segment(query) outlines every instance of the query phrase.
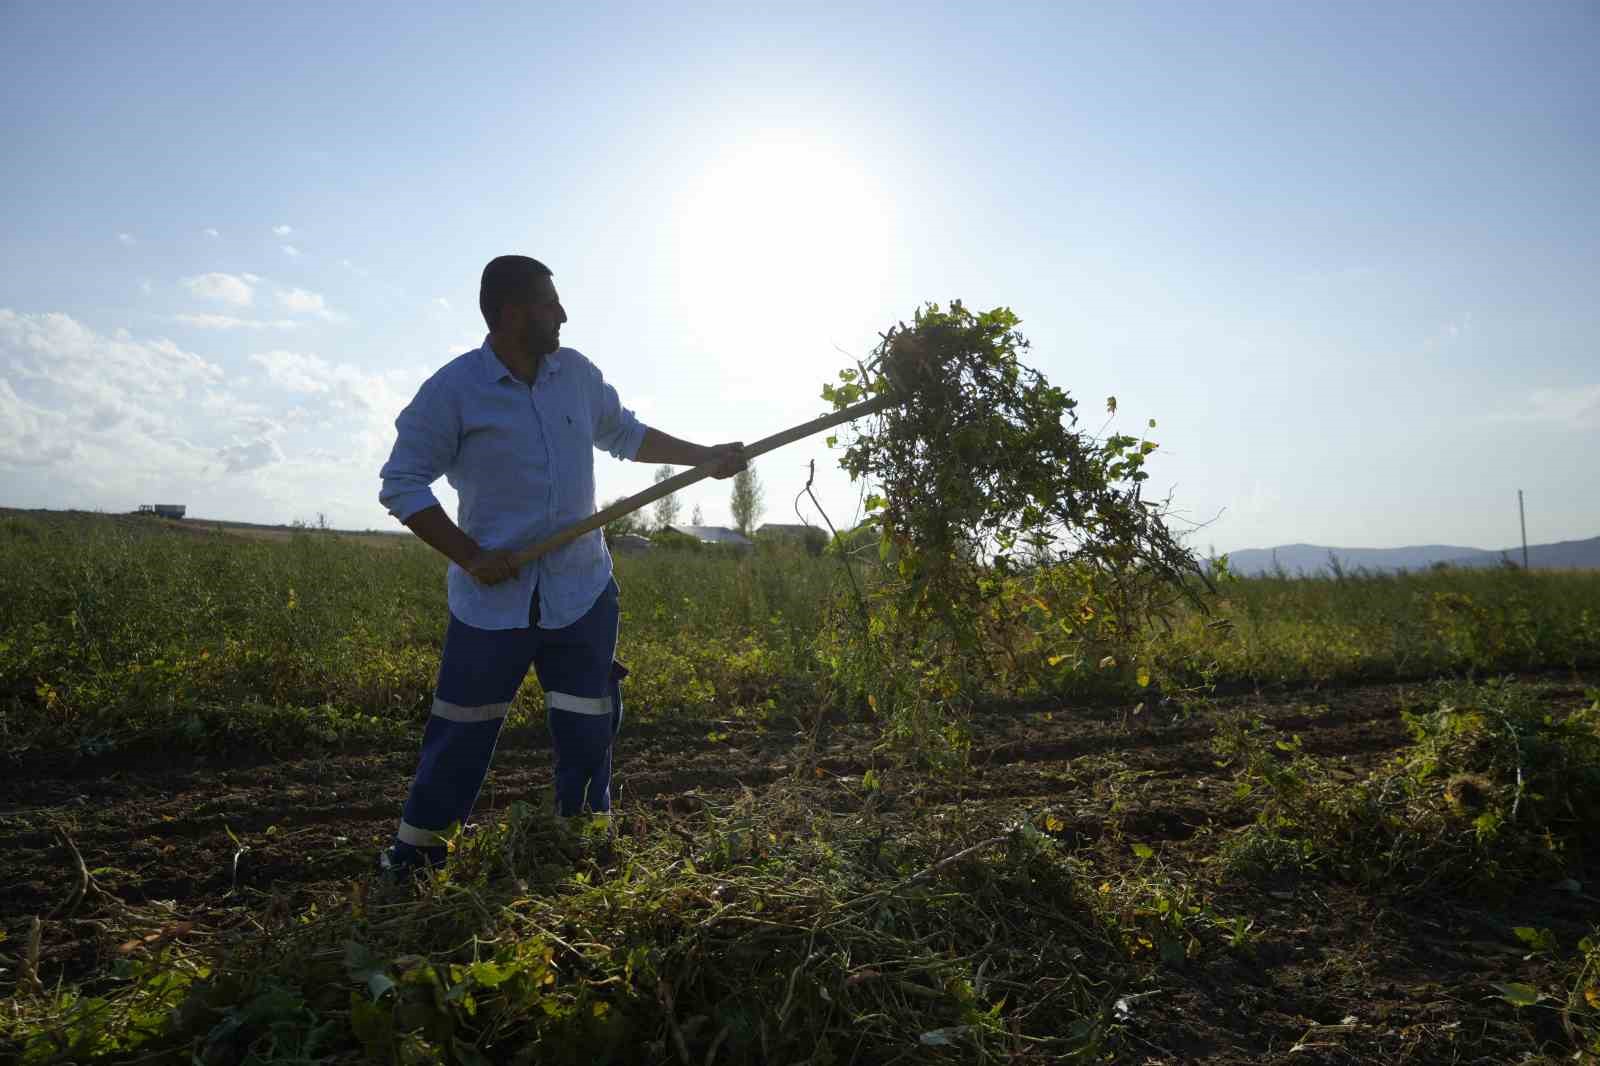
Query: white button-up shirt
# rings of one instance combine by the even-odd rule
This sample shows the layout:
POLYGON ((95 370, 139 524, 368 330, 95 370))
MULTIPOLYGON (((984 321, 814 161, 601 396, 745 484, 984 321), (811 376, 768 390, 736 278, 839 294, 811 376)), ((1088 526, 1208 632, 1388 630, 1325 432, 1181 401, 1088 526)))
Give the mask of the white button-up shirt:
MULTIPOLYGON (((438 502, 429 486, 442 475, 460 496, 457 524, 485 550, 521 548, 542 540, 596 512, 592 450, 600 447, 621 460, 634 458, 648 428, 624 406, 598 369, 578 351, 565 347, 544 356, 533 387, 520 382, 498 358, 486 338, 483 346, 451 361, 425 382, 396 420, 397 440, 381 475, 380 501, 401 522, 438 502)), ((601 531, 593 531, 521 568, 516 579, 486 587, 452 562, 447 576, 450 611, 464 623, 484 630, 527 627, 533 593, 538 589, 540 628, 562 628, 583 617, 612 578, 612 565, 601 531)))

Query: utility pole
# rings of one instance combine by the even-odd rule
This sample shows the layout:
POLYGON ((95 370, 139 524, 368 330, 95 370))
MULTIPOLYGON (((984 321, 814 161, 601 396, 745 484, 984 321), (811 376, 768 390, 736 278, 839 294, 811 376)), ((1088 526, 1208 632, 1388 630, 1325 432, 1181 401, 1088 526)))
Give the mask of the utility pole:
POLYGON ((1521 526, 1522 550, 1524 570, 1529 570, 1528 549, 1527 545, 1525 512, 1523 498, 1523 492, 1520 488, 1518 492, 1519 512, 1519 518, 1521 526))

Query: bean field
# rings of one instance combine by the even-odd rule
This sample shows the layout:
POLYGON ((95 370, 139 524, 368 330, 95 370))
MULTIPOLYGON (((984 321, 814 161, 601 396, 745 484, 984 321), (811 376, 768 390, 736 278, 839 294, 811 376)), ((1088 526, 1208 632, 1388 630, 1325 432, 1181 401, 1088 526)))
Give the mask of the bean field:
MULTIPOLYGON (((873 566, 775 544, 747 556, 668 550, 618 560, 628 718, 617 747, 618 812, 608 823, 554 819, 541 693, 530 676, 512 712, 474 821, 460 828, 444 871, 405 887, 374 882, 373 855, 391 836, 418 752, 446 620, 442 561, 410 540, 305 531, 273 539, 119 516, 0 513, 0 849, 0 1059, 25 1062, 540 1062, 791 1063, 809 1062, 1472 1063, 1600 1061, 1600 574, 1504 570, 1230 580, 1116 653, 1065 661, 1044 683, 1005 675, 935 743, 861 692, 832 637, 854 584, 871 584, 873 566)), ((1064 608, 1040 602, 1029 626, 1064 608)))

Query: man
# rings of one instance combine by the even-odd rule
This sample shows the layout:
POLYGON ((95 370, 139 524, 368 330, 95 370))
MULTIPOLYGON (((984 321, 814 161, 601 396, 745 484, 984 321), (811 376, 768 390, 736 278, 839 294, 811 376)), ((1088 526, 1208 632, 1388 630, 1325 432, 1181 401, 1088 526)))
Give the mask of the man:
POLYGON ((501 256, 485 266, 479 303, 489 331, 483 345, 452 360, 430 378, 396 420, 397 440, 382 473, 380 500, 396 518, 451 561, 447 577, 450 615, 438 681, 418 766, 393 844, 380 854, 380 867, 392 876, 444 861, 446 830, 468 818, 484 781, 505 715, 531 663, 544 690, 554 751, 556 804, 561 815, 609 811, 612 744, 622 718, 620 682, 626 672, 615 660, 619 595, 601 531, 593 531, 519 569, 510 563, 512 551, 541 540, 595 513, 593 448, 642 463, 693 466, 720 459, 716 477, 729 478, 745 466, 742 443, 699 446, 643 426, 588 358, 559 342, 566 316, 547 266, 525 256, 501 256), (459 525, 446 515, 429 487, 442 474, 459 493, 459 525))

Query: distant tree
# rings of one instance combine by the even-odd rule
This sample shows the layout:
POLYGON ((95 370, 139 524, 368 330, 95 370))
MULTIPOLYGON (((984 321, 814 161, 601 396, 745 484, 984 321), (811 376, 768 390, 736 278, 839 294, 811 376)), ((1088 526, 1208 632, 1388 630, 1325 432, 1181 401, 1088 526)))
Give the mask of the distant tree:
MULTIPOLYGON (((680 513, 680 504, 675 493, 663 497, 654 503, 654 514, 658 530, 677 523, 680 513)), ((671 478, 675 474, 674 466, 663 464, 655 470, 654 481, 658 484, 671 478)))
POLYGON ((701 504, 697 502, 693 509, 691 517, 691 524, 695 526, 703 526, 705 522, 701 504))
POLYGON ((740 532, 748 536, 764 511, 764 489, 752 464, 734 477, 730 506, 735 524, 740 532))
POLYGON ((705 550, 706 546, 693 536, 673 530, 663 528, 651 534, 649 539, 659 548, 666 548, 697 552, 705 550))
MULTIPOLYGON (((605 536, 608 542, 619 536, 628 534, 643 535, 648 532, 647 523, 638 510, 610 521, 603 527, 605 536)), ((602 510, 615 504, 617 500, 607 501, 602 510)))

